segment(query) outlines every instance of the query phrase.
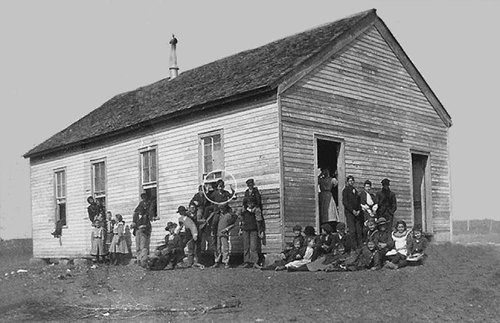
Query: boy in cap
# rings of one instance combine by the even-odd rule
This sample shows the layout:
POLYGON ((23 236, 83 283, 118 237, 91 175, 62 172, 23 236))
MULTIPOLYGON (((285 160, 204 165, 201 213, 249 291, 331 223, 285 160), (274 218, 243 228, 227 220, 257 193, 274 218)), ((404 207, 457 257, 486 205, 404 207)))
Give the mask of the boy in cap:
POLYGON ((240 215, 240 229, 243 236, 244 263, 242 267, 245 268, 261 268, 258 264, 258 239, 264 235, 264 220, 260 209, 257 205, 255 199, 249 197, 248 200, 244 202, 247 206, 240 215))
POLYGON ((246 206, 246 202, 244 202, 250 200, 248 199, 253 199, 255 202, 256 206, 260 208, 262 212, 262 200, 261 195, 258 189, 255 185, 255 180, 251 178, 246 181, 246 183, 248 188, 246 190, 244 196, 243 205, 244 209, 246 206))
POLYGON ((347 254, 356 249, 356 245, 351 234, 350 233, 346 233, 346 226, 343 222, 339 222, 336 227, 336 231, 337 232, 332 235, 332 243, 335 249, 339 248, 339 245, 343 246, 344 252, 345 253, 347 254))
POLYGON ((390 190, 390 179, 384 178, 381 182, 382 186, 382 190, 377 193, 376 197, 378 204, 377 217, 381 217, 385 218, 387 222, 390 229, 392 229, 394 215, 397 209, 397 202, 395 193, 390 190))

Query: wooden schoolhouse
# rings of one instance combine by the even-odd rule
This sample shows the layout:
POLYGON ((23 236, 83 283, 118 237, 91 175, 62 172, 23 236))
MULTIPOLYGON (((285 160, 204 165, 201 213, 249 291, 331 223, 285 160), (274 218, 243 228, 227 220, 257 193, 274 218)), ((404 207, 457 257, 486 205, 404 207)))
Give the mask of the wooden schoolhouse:
MULTIPOLYGON (((398 201, 396 219, 403 219, 411 225, 418 223, 438 241, 449 240, 451 235, 450 177, 448 145, 448 130, 452 123, 450 116, 389 30, 373 9, 284 38, 254 49, 248 50, 178 74, 174 51, 170 77, 116 96, 25 154, 30 160, 34 257, 62 257, 85 256, 90 252, 90 227, 86 198, 91 195, 100 200, 109 211, 122 214, 129 225, 142 191, 155 199, 160 220, 153 223, 152 247, 162 240, 167 221, 177 221, 177 207, 188 203, 207 173, 220 169, 229 172, 236 180, 240 204, 247 178, 254 178, 263 198, 263 213, 266 221, 267 241, 263 252, 279 252, 292 233, 295 224, 319 226, 317 168, 325 167, 338 172, 340 197, 347 175, 353 175, 359 188, 367 178, 378 188, 383 178, 389 178, 398 201), (60 241, 51 235, 57 220, 64 222, 60 241)), ((238 234, 231 236, 233 253, 240 249, 238 234)), ((343 213, 342 201, 338 198, 339 210, 343 213)))

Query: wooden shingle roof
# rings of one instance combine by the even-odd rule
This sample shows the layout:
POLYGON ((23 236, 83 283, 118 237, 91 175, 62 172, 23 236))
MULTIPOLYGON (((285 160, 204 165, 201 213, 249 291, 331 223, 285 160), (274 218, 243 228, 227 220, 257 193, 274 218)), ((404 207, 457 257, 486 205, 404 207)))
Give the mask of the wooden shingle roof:
POLYGON ((40 156, 50 152, 84 143, 142 125, 157 119, 180 114, 196 107, 200 108, 214 102, 276 89, 282 79, 292 72, 298 66, 344 33, 348 31, 364 18, 377 15, 373 9, 281 39, 260 47, 242 52, 181 73, 174 80, 164 79, 152 84, 116 96, 65 129, 54 135, 25 154, 24 157, 40 156))

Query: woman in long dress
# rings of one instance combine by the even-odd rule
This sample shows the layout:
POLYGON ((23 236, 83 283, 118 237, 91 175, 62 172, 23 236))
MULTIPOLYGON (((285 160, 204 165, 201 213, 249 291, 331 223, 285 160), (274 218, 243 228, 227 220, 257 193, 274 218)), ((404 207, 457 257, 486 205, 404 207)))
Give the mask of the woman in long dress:
POLYGON ((319 202, 320 224, 322 224, 334 221, 339 222, 339 215, 335 201, 332 194, 332 189, 338 186, 338 182, 336 178, 331 177, 328 169, 323 168, 318 178, 319 190, 320 190, 319 197, 319 202))

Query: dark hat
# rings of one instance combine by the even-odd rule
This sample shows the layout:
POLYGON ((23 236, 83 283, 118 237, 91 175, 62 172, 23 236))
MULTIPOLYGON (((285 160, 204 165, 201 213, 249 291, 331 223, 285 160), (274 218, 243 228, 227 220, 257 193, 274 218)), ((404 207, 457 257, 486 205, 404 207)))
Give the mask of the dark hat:
POLYGON ((246 184, 248 185, 251 184, 255 184, 255 183, 253 178, 249 178, 251 179, 246 180, 246 184))
POLYGON ((310 226, 306 226, 304 230, 304 234, 307 235, 314 235, 316 234, 315 229, 314 227, 310 226))
POLYGON ((168 222, 165 228, 166 232, 167 231, 171 228, 173 228, 177 227, 177 224, 173 222, 168 222))
POLYGON ((383 217, 380 217, 377 221, 376 223, 378 227, 379 226, 382 225, 387 224, 387 220, 383 217))
POLYGON ((422 232, 422 225, 419 224, 415 224, 413 227, 413 232, 417 231, 422 232))
POLYGON ((185 212, 188 210, 183 206, 179 206, 177 212, 178 213, 185 212))
POLYGON ((390 185, 390 180, 388 178, 384 178, 381 182, 382 185, 390 185))
POLYGON ((372 183, 370 180, 366 180, 364 183, 364 185, 370 185, 371 187, 372 183))
POLYGON ((330 224, 326 223, 322 225, 321 224, 321 229, 323 229, 327 233, 329 234, 333 232, 333 230, 330 224))
POLYGON ((216 181, 216 186, 219 186, 221 183, 224 187, 225 184, 223 180, 221 179, 220 179, 216 181))
POLYGON ((345 230, 346 226, 345 223, 341 222, 339 222, 336 226, 336 230, 345 230))
POLYGON ((292 231, 302 231, 302 227, 299 225, 295 225, 292 229, 292 231))

